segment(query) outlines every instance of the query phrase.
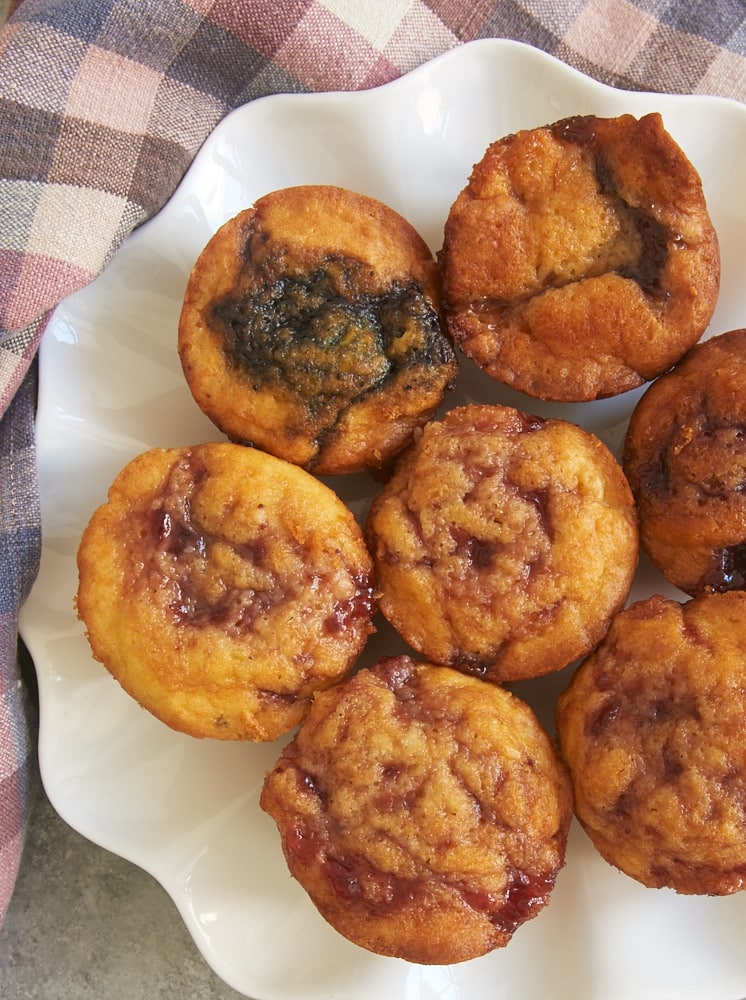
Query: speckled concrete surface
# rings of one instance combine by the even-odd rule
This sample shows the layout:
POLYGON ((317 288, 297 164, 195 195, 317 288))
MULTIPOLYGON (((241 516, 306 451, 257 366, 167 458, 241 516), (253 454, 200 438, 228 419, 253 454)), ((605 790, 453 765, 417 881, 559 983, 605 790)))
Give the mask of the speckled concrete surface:
POLYGON ((0 999, 5 1000, 197 1000, 237 1000, 242 996, 222 982, 202 959, 170 898, 154 879, 141 870, 84 839, 62 821, 39 788, 36 795, 21 871, 5 924, 0 931, 0 999))

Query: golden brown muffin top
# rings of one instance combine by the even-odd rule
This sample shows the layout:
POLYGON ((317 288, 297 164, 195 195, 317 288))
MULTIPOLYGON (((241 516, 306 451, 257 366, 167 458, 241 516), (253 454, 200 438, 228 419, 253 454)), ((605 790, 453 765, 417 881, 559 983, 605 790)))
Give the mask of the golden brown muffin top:
POLYGON ((577 815, 603 856, 612 864, 649 887, 671 887, 681 893, 724 894, 746 886, 746 734, 746 593, 705 594, 683 604, 657 595, 634 604, 618 615, 601 645, 581 666, 557 704, 557 724, 562 753, 571 770, 577 815))
POLYGON ((713 312, 719 287, 719 249, 697 172, 663 126, 659 113, 640 118, 579 116, 507 136, 490 145, 449 212, 440 256, 445 310, 449 330, 468 355, 496 379, 543 399, 582 401, 612 395, 634 388, 669 368, 702 334, 713 312))
POLYGON ((562 865, 571 810, 569 785, 550 742, 528 706, 504 690, 446 668, 398 657, 385 659, 317 697, 297 735, 266 780, 260 804, 277 821, 288 865, 326 919, 346 936, 370 950, 415 962, 445 964, 466 960, 507 943, 517 927, 544 907, 562 865))
POLYGON ((441 328, 439 274, 432 253, 413 227, 392 209, 374 199, 335 186, 307 185, 273 191, 223 225, 203 250, 192 271, 184 300, 179 329, 179 350, 186 378, 199 405, 231 439, 252 443, 318 474, 343 473, 381 465, 402 448, 442 400, 458 369, 452 344, 441 328))
POLYGON ((453 408, 442 420, 429 422, 416 444, 403 456, 388 484, 374 500, 366 525, 366 536, 376 564, 381 611, 410 644, 428 658, 501 680, 535 676, 557 670, 584 653, 603 635, 610 617, 625 601, 637 563, 637 528, 632 496, 619 464, 598 438, 570 422, 527 415, 512 408, 482 404, 453 408))
POLYGON ((670 582, 692 595, 711 588, 718 591, 746 588, 746 330, 738 329, 716 336, 693 348, 673 370, 655 382, 639 401, 630 419, 622 462, 638 503, 642 545, 670 582))
POLYGON ((134 698, 171 727, 203 738, 272 740, 298 723, 314 690, 339 680, 353 665, 373 628, 372 563, 353 515, 330 489, 301 469, 259 451, 224 442, 171 449, 153 449, 136 457, 117 476, 103 505, 92 514, 78 549, 79 586, 76 604, 95 655, 134 698))

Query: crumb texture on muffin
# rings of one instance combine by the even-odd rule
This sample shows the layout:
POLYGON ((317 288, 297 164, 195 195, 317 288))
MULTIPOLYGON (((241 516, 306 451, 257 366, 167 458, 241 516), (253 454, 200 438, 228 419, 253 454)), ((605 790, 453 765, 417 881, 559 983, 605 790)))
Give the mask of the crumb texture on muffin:
POLYGON ((664 127, 659 113, 641 118, 578 116, 504 137, 490 145, 449 212, 440 257, 446 323, 455 340, 471 358, 496 379, 540 399, 581 401, 611 396, 639 386, 667 370, 702 335, 714 311, 720 282, 720 257, 716 234, 708 213, 699 175, 664 127))
POLYGON ((457 376, 457 362, 451 342, 441 327, 439 272, 432 252, 404 217, 377 200, 334 186, 306 185, 271 192, 224 224, 204 248, 190 275, 179 324, 179 352, 186 380, 198 405, 234 441, 249 442, 318 474, 346 473, 383 465, 407 444, 413 433, 437 407, 457 376))
POLYGON ((603 636, 612 615, 626 600, 637 564, 637 526, 632 496, 619 464, 598 437, 567 421, 529 416, 509 407, 482 404, 453 408, 442 420, 429 423, 371 505, 365 531, 375 564, 382 612, 413 649, 432 661, 461 668, 495 680, 514 680, 556 671, 586 652, 603 636))
POLYGON ((638 505, 642 547, 670 582, 691 596, 707 590, 741 590, 746 588, 746 329, 737 329, 715 336, 692 349, 673 369, 650 386, 633 411, 625 440, 623 464, 638 505))
POLYGON ((321 482, 297 467, 256 450, 229 443, 207 443, 192 447, 149 450, 129 463, 113 482, 107 501, 93 513, 79 545, 77 610, 85 625, 93 653, 136 701, 171 727, 194 736, 227 739, 273 740, 299 722, 314 690, 338 681, 353 666, 373 629, 372 564, 357 523, 342 501, 321 482))
POLYGON ((703 594, 682 604, 659 595, 635 603, 617 616, 602 644, 579 668, 557 705, 557 726, 561 750, 573 782, 576 814, 604 859, 647 887, 669 887, 680 893, 726 895, 746 886, 746 635, 746 593, 703 594))
POLYGON ((517 928, 545 907, 563 863, 572 809, 568 778, 549 740, 528 706, 505 690, 452 670, 402 657, 387 658, 317 696, 297 734, 266 779, 260 803, 278 825, 288 866, 324 917, 342 934, 368 950, 422 964, 449 964, 473 958, 508 943, 517 928))

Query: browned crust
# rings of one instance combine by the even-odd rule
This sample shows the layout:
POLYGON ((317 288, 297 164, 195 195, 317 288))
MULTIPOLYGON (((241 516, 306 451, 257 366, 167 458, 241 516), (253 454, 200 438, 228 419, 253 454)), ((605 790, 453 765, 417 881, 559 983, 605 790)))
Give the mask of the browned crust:
POLYGON ((636 603, 618 615, 601 645, 581 666, 556 706, 559 742, 573 780, 576 814, 604 859, 648 887, 669 887, 683 894, 728 894, 746 887, 746 744, 743 721, 746 714, 746 593, 706 594, 681 604, 658 595, 636 603))
POLYGON ((373 628, 372 565, 356 521, 334 493, 305 471, 266 454, 229 443, 206 443, 189 448, 153 449, 130 461, 113 483, 107 500, 92 516, 79 543, 77 608, 94 654, 134 699, 172 728, 194 736, 222 739, 272 740, 299 723, 314 691, 338 681, 351 669, 373 628))
POLYGON ((693 348, 672 371, 658 379, 640 399, 631 417, 624 446, 623 464, 638 504, 642 546, 671 583, 692 595, 707 590, 745 589, 746 585, 746 330, 738 329, 716 336, 693 348))
POLYGON ((450 340, 441 330, 439 272, 431 252, 419 234, 402 216, 377 200, 335 186, 307 185, 271 192, 221 227, 199 256, 188 283, 179 324, 178 348, 186 380, 198 405, 231 439, 253 444, 319 474, 345 473, 383 465, 409 442, 414 430, 430 416, 454 381, 457 367, 450 340), (245 325, 238 335, 253 345, 242 355, 226 354, 226 327, 214 310, 227 304, 245 325))
POLYGON ((368 950, 422 964, 448 964, 467 960, 507 944, 515 930, 545 907, 563 862, 571 811, 569 783, 549 740, 528 706, 504 690, 446 668, 398 657, 387 659, 317 697, 299 732, 266 779, 260 803, 278 824, 288 866, 324 917, 343 935, 368 950))
POLYGON ((526 678, 557 670, 588 651, 603 636, 611 617, 626 599, 637 564, 637 526, 632 496, 619 464, 598 438, 568 421, 534 418, 509 407, 483 405, 454 408, 440 421, 431 421, 397 466, 393 476, 372 503, 365 530, 376 567, 380 610, 412 647, 432 661, 452 665, 499 681, 526 678))
POLYGON ((658 113, 637 119, 628 114, 615 118, 579 117, 510 135, 490 145, 450 210, 440 256, 445 314, 450 332, 466 353, 494 378, 536 397, 561 401, 581 401, 614 395, 636 387, 664 372, 701 337, 712 315, 719 291, 720 265, 718 240, 707 211, 699 175, 666 130, 658 113))

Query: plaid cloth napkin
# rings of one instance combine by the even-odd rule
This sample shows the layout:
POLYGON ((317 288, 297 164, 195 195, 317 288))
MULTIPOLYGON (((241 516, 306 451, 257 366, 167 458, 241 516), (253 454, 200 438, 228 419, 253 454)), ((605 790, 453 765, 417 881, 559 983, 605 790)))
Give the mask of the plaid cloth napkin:
POLYGON ((206 136, 228 110, 269 93, 363 89, 383 84, 456 45, 480 37, 510 37, 542 48, 591 76, 621 88, 722 95, 746 101, 746 9, 742 0, 568 0, 551 5, 537 0, 171 0, 0 0, 0 21, 10 13, 0 33, 0 547, 0 924, 12 893, 22 847, 34 761, 33 715, 17 664, 17 613, 33 582, 38 567, 40 531, 34 458, 34 355, 51 311, 63 297, 92 280, 106 265, 128 234, 166 202, 206 136))

